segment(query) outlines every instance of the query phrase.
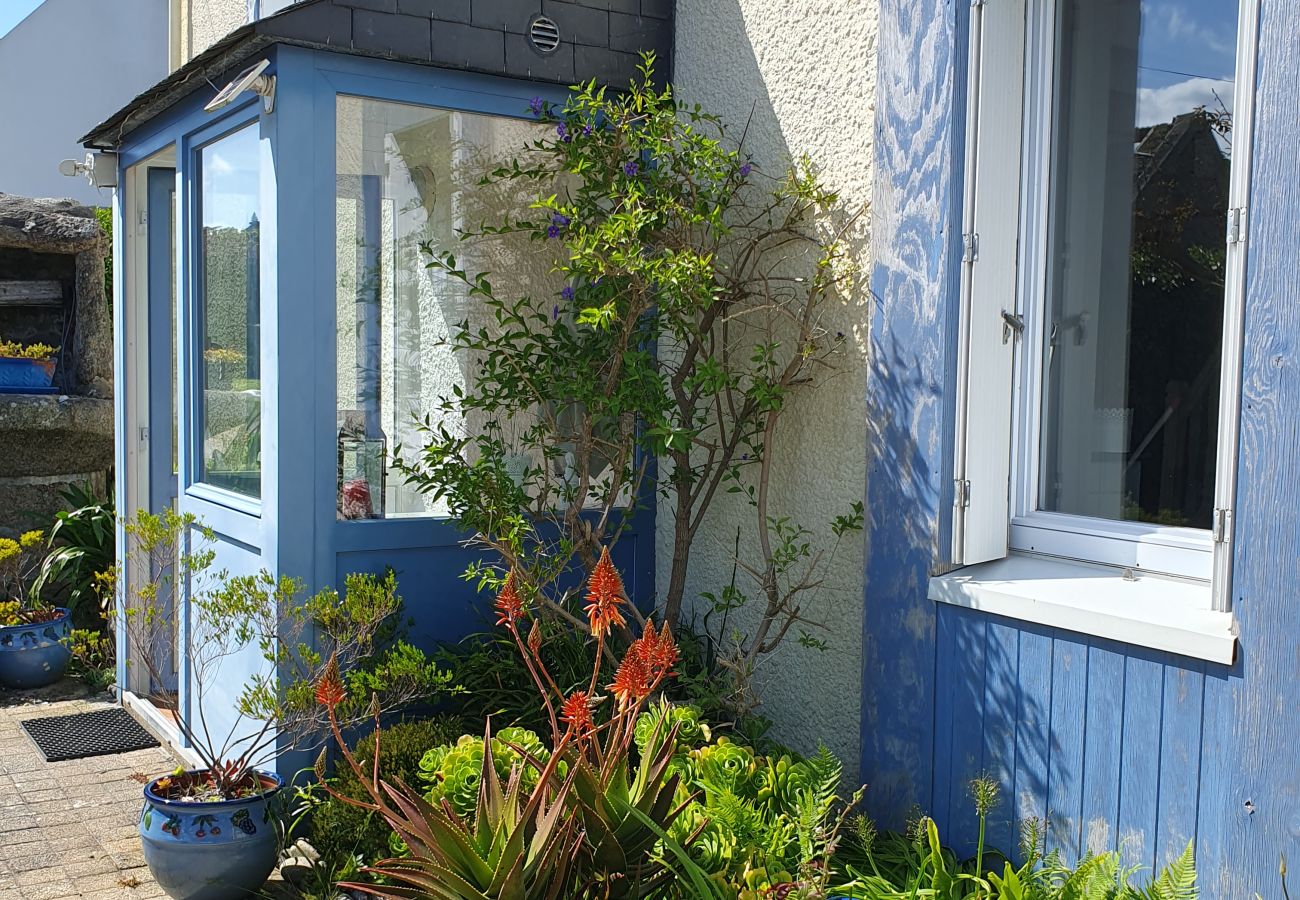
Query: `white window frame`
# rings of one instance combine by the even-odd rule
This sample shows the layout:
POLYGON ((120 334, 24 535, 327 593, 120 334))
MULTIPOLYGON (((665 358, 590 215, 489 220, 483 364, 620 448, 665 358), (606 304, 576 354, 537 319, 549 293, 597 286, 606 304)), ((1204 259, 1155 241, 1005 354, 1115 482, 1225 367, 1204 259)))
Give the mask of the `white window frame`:
MULTIPOLYGON (((972 0, 972 14, 963 231, 965 235, 959 340, 951 567, 971 566, 931 582, 932 598, 1064 625, 1070 605, 1087 608, 1090 601, 1058 586, 1044 587, 1043 604, 1034 604, 1034 586, 1016 583, 1017 557, 1048 561, 1047 569, 1036 563, 1032 577, 1041 581, 1057 562, 1063 583, 1078 579, 1080 565, 1119 581, 1160 581, 1162 617, 1169 618, 1169 583, 1183 585, 1187 623, 1196 617, 1198 633, 1231 631, 1231 616, 1198 618, 1198 611, 1225 614, 1231 609, 1231 551, 1239 430, 1245 288, 1246 220, 1254 113, 1259 0, 1240 0, 1234 96, 1233 159, 1230 174, 1214 525, 1211 529, 1180 528, 1048 512, 1038 509, 1039 458, 1047 310, 1048 232, 1056 75, 1057 0, 972 0), (1004 54, 1011 28, 1024 11, 1023 115, 1012 144, 1020 146, 1018 212, 1005 212, 1008 187, 980 154, 992 145, 981 126, 1009 118, 998 106, 1016 102, 1014 85, 982 111, 980 79, 1014 77, 980 58, 988 47, 1004 54), (1009 349, 992 343, 1002 295, 997 284, 989 297, 990 262, 1000 281, 1010 258, 1015 260, 1014 283, 1001 313, 1023 323, 1009 349), (1005 399, 983 397, 1003 377, 1009 351, 1011 359, 1009 434, 1005 399), (1004 472, 1007 494, 999 492, 1004 472), (1057 612, 1028 613, 1039 607, 1057 612)), ((1110 607, 1094 617, 1122 622, 1125 617, 1110 607)), ((1179 651, 1181 639, 1143 642, 1179 651)), ((1092 593, 1106 581, 1086 580, 1092 593)), ((1141 591, 1124 591, 1140 605, 1141 591)), ((1005 341, 1015 325, 999 330, 1005 341)))
MULTIPOLYGON (((1215 495, 1215 527, 1211 529, 1160 526, 1143 523, 1100 519, 1038 510, 1039 458, 1047 303, 1046 289, 1052 140, 1057 124, 1054 120, 1057 3, 1050 0, 1031 2, 1027 26, 1026 83, 1021 228, 1022 253, 1016 302, 1025 324, 1015 358, 1010 549, 1208 581, 1221 571, 1223 579, 1215 585, 1215 608, 1227 610, 1232 506, 1234 500, 1241 363, 1241 325, 1244 312, 1244 240, 1228 242, 1225 269, 1224 331, 1215 495)), ((1247 198, 1258 0, 1241 0, 1239 13, 1232 163, 1228 204, 1230 217, 1244 215, 1247 198)))

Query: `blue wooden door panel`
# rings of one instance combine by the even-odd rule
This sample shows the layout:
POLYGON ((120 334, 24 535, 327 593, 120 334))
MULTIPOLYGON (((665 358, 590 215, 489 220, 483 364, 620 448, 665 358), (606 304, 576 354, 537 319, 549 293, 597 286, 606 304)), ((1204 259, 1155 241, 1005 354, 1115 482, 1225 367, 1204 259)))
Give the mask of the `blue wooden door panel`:
POLYGON ((951 720, 953 737, 945 769, 951 774, 945 778, 947 782, 949 839, 955 847, 968 848, 965 852, 973 852, 978 838, 978 819, 971 791, 971 782, 985 774, 982 731, 986 685, 986 655, 987 629, 985 620, 977 614, 966 610, 957 610, 961 615, 940 617, 940 624, 952 633, 953 680, 943 686, 947 701, 942 704, 946 718, 951 720))
POLYGON ((1125 661, 1125 687, 1123 701, 1123 726, 1120 763, 1120 796, 1118 826, 1119 849, 1125 865, 1139 865, 1149 870, 1154 860, 1154 844, 1158 806, 1163 670, 1158 662, 1131 654, 1125 661))
POLYGON ((1204 674, 1202 665, 1189 660, 1186 668, 1169 665, 1164 667, 1161 745, 1158 792, 1159 800, 1154 864, 1161 867, 1179 856, 1196 834, 1201 754, 1204 674))
POLYGON ((988 776, 996 779, 1000 786, 1000 803, 990 812, 986 832, 988 844, 1007 854, 1012 854, 1017 846, 1015 780, 1016 750, 1016 721, 1019 702, 1019 650, 1020 632, 1002 620, 990 620, 986 625, 986 660, 983 737, 984 768, 988 776))
POLYGON ((1048 789, 1051 749, 1050 743, 1053 642, 1050 632, 1034 630, 1021 632, 1019 640, 1018 682, 1019 692, 1016 726, 1016 759, 1014 788, 1008 800, 1014 806, 1017 842, 1022 836, 1043 834, 1048 820, 1048 789))
POLYGON ((1053 647, 1049 749, 1050 753, 1047 798, 1048 838, 1052 846, 1060 848, 1067 858, 1079 859, 1082 836, 1082 822, 1084 754, 1084 739, 1087 705, 1088 663, 1089 649, 1084 639, 1062 632, 1056 632, 1053 647))
POLYGON ((1084 732, 1084 767, 1082 771, 1082 805, 1081 822, 1082 848, 1084 852, 1101 853, 1116 849, 1119 798, 1125 668, 1123 654, 1096 643, 1090 645, 1088 655, 1087 703, 1084 732))

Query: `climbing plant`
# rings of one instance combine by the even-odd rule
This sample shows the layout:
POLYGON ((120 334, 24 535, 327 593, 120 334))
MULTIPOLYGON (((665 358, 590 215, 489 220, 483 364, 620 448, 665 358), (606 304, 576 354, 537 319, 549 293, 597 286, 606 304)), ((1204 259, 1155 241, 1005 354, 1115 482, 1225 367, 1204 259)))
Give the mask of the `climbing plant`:
MULTIPOLYGON (((652 56, 645 57, 641 79, 624 93, 580 85, 561 108, 535 98, 529 112, 545 129, 516 158, 483 174, 482 185, 530 193, 527 205, 461 231, 462 249, 424 245, 432 270, 462 286, 477 315, 452 328, 446 343, 468 364, 468 378, 439 400, 421 431, 424 445, 403 464, 410 483, 445 503, 453 518, 499 557, 471 566, 467 576, 494 590, 509 570, 542 611, 583 627, 563 587, 572 568, 593 572, 602 546, 614 546, 632 521, 627 511, 657 492, 671 525, 669 574, 658 599, 669 622, 684 614, 690 559, 715 500, 727 492, 742 494, 751 510, 731 583, 703 597, 713 607, 718 660, 744 680, 756 661, 794 634, 811 646, 821 645, 807 602, 819 585, 829 548, 818 546, 811 530, 773 507, 773 460, 782 417, 833 368, 845 338, 823 324, 829 307, 854 285, 845 241, 861 211, 847 212, 805 157, 782 172, 764 173, 720 119, 654 85, 652 56), (527 240, 554 261, 555 294, 499 288, 481 261, 501 239, 527 240), (761 610, 749 632, 737 632, 730 614, 749 603, 761 610)), ((836 539, 861 527, 862 507, 848 500, 832 526, 836 539)))

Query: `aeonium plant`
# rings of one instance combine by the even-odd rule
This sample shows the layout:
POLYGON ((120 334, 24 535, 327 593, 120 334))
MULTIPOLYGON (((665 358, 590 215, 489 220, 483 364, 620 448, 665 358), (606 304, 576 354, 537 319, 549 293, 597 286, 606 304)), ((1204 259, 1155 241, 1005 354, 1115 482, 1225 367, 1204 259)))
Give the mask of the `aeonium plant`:
POLYGON ((315 687, 328 665, 339 675, 342 693, 330 714, 346 727, 369 719, 372 703, 382 712, 435 698, 451 687, 452 679, 400 636, 402 603, 393 573, 348 575, 343 594, 328 589, 306 597, 299 581, 267 572, 238 576, 215 568, 214 534, 191 515, 168 510, 158 515, 142 511, 125 526, 129 549, 123 566, 103 580, 120 604, 116 622, 126 637, 129 665, 143 666, 142 688, 154 704, 167 711, 202 763, 196 774, 179 773, 155 786, 168 797, 196 800, 238 799, 264 789, 256 770, 292 749, 307 748, 328 736, 326 715, 316 700, 315 687), (210 723, 208 694, 216 687, 235 695, 234 722, 210 723), (184 658, 194 716, 180 715, 177 663, 184 658), (251 654, 259 666, 231 691, 229 671, 243 671, 251 654))
MULTIPOLYGON (((566 694, 557 686, 541 653, 540 631, 529 594, 535 590, 514 570, 507 574, 495 602, 498 626, 506 628, 529 673, 550 728, 549 754, 523 743, 506 742, 518 760, 504 778, 496 766, 491 724, 486 724, 474 809, 438 788, 422 793, 403 783, 392 784, 379 779, 380 733, 376 730, 375 762, 367 772, 349 750, 336 715, 348 697, 337 666, 328 667, 316 690, 344 760, 364 787, 368 798, 360 800, 333 793, 340 800, 383 816, 406 847, 408 855, 379 862, 365 872, 382 878, 385 884, 346 884, 342 886, 389 898, 617 898, 650 896, 674 877, 659 851, 681 809, 680 776, 673 765, 679 722, 661 716, 662 725, 637 734, 638 718, 672 673, 679 656, 670 627, 647 624, 622 653, 612 683, 601 684, 601 660, 612 630, 627 628, 629 607, 621 579, 604 548, 589 580, 584 611, 594 644, 592 676, 587 684, 566 694)), ((323 752, 316 770, 328 790, 323 752)))
POLYGON ((35 624, 55 618, 59 615, 57 611, 41 603, 38 595, 30 590, 30 585, 41 565, 44 555, 44 532, 37 530, 22 533, 17 539, 0 538, 0 627, 35 624))

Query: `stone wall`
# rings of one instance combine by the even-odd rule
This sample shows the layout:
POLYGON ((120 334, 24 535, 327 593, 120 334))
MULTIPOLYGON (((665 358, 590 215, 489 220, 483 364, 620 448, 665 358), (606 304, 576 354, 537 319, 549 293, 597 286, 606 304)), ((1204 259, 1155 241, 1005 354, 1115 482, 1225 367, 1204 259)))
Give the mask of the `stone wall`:
POLYGON ((102 493, 113 462, 113 392, 111 311, 104 293, 105 238, 92 210, 67 201, 33 200, 0 193, 0 282, 47 277, 62 283, 66 299, 63 309, 4 309, 4 320, 16 338, 27 342, 40 335, 26 333, 52 314, 58 318, 62 349, 56 383, 63 392, 55 394, 0 393, 0 537, 35 527, 48 527, 56 510, 64 507, 60 493, 70 485, 88 483, 102 493))

